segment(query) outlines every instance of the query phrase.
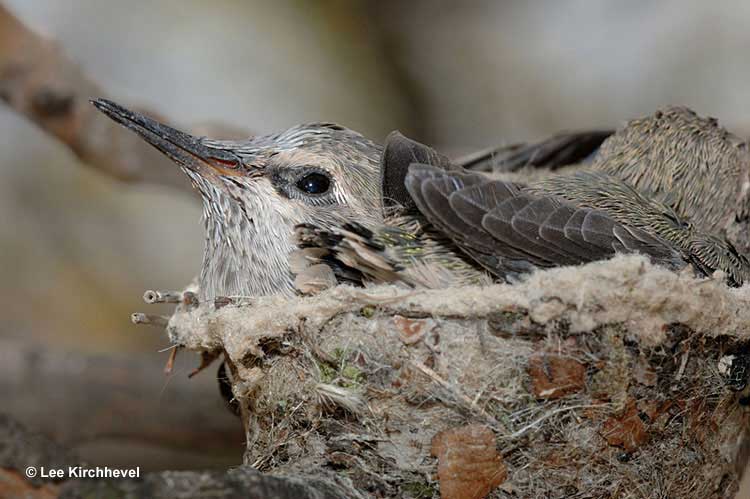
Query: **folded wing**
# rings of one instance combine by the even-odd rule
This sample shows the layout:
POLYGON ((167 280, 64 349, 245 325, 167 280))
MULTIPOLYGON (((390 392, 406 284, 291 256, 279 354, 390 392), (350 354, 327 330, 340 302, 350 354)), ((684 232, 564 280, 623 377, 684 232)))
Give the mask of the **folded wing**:
POLYGON ((542 141, 534 143, 524 143, 491 148, 459 159, 456 164, 473 171, 513 172, 527 166, 538 168, 547 168, 553 170, 565 166, 588 161, 598 150, 602 143, 613 134, 614 130, 593 130, 580 132, 562 132, 542 141))
POLYGON ((563 265, 573 265, 608 258, 619 252, 626 253, 638 252, 648 255, 655 262, 673 267, 683 261, 678 252, 666 242, 640 229, 624 225, 600 210, 576 206, 559 198, 526 191, 523 185, 489 178, 479 174, 456 170, 448 171, 428 165, 413 164, 405 180, 405 185, 420 212, 478 262, 497 276, 505 276, 528 271, 535 267, 545 268, 563 265))

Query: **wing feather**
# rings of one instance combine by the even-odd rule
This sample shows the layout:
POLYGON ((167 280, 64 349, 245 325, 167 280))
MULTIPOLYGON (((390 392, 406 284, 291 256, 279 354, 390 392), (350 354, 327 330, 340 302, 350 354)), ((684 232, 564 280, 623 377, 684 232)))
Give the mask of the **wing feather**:
POLYGON ((577 207, 570 202, 538 191, 526 191, 524 186, 458 170, 448 171, 424 165, 412 165, 406 178, 405 185, 420 212, 468 254, 496 275, 527 271, 531 267, 551 267, 561 265, 573 265, 610 257, 617 252, 642 252, 662 263, 681 262, 679 254, 666 242, 639 229, 623 225, 603 211, 590 208, 577 207))
POLYGON ((571 220, 579 210, 566 204, 562 204, 553 212, 549 216, 540 226, 539 231, 542 238, 550 244, 554 245, 559 248, 564 248, 573 255, 576 255, 581 262, 608 258, 612 256, 612 251, 592 245, 579 242, 585 240, 579 230, 576 238, 571 237, 571 232, 576 230, 571 222, 571 220))
POLYGON ((540 142, 515 144, 507 146, 494 147, 459 159, 455 164, 469 170, 476 171, 512 172, 527 166, 554 170, 563 166, 589 161, 598 151, 602 143, 613 134, 615 130, 592 130, 580 132, 562 132, 540 142))

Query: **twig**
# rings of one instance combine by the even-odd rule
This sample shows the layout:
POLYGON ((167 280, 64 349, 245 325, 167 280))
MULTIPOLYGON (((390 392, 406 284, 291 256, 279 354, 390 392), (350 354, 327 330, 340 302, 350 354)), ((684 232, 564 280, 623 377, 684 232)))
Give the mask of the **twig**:
POLYGON ((169 321, 169 317, 158 315, 142 313, 132 313, 131 316, 131 320, 133 324, 140 325, 149 325, 162 328, 166 327, 169 321))
POLYGON ((681 357, 680 365, 679 366, 678 371, 675 376, 675 381, 679 381, 683 375, 689 359, 690 353, 690 348, 688 347, 685 351, 681 357))
MULTIPOLYGON (((80 68, 65 55, 56 44, 29 30, 0 3, 0 100, 70 148, 81 160, 90 166, 107 174, 126 181, 162 184, 190 191, 190 184, 178 168, 144 141, 100 114, 89 103, 89 99, 108 96, 106 92, 84 75, 80 68)), ((202 126, 199 133, 217 138, 239 138, 248 136, 247 132, 228 126, 202 126)), ((155 113, 144 111, 158 119, 155 113)))
POLYGON ((546 413, 542 416, 515 432, 509 435, 503 436, 501 438, 510 440, 518 438, 545 420, 555 415, 560 413, 578 409, 591 408, 600 408, 602 409, 610 406, 610 404, 591 404, 577 405, 559 408, 546 413))
POLYGON ((471 399, 462 393, 454 386, 440 376, 434 371, 419 361, 411 360, 410 363, 421 372, 450 392, 468 411, 477 413, 482 416, 485 420, 496 428, 501 429, 505 429, 504 425, 478 405, 471 399))
POLYGON ((198 367, 194 369, 188 374, 188 378, 192 378, 196 375, 201 372, 209 366, 221 355, 220 351, 211 352, 207 351, 203 351, 201 354, 201 361, 198 367))
POLYGON ((180 345, 174 345, 174 348, 172 348, 170 354, 163 370, 165 375, 170 375, 174 369, 174 365, 177 354, 180 348, 180 345))
POLYGON ((148 290, 144 293, 143 298, 144 302, 148 304, 167 303, 179 303, 183 300, 183 296, 181 292, 168 291, 148 290))

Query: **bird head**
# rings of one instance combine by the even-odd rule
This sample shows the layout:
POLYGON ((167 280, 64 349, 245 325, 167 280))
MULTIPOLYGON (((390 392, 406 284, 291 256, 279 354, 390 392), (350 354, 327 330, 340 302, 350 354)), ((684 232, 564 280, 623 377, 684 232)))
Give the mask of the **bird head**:
POLYGON ((292 291, 292 280, 288 266, 288 256, 296 248, 293 239, 295 225, 308 223, 324 227, 355 221, 366 226, 382 220, 379 165, 382 148, 358 133, 335 124, 319 123, 296 126, 279 133, 236 141, 220 140, 192 136, 107 100, 101 99, 91 102, 101 111, 115 121, 134 131, 180 166, 203 198, 206 229, 206 248, 201 276, 202 293, 206 296, 261 295, 292 291))

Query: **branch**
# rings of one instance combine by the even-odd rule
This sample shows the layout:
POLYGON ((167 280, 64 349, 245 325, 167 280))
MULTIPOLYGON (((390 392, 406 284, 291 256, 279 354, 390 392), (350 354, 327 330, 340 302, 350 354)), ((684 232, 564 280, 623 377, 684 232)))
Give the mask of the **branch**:
POLYGON ((24 423, 67 444, 110 438, 131 442, 141 442, 168 448, 225 455, 235 449, 239 461, 242 439, 240 421, 225 409, 213 373, 205 372, 206 380, 188 381, 186 373, 172 380, 160 377, 165 357, 134 357, 65 353, 8 339, 0 339, 0 391, 5 401, 3 409, 22 419, 24 423))
POLYGON ((6 415, 0 413, 0 497, 60 497, 73 498, 96 497, 210 497, 216 499, 242 497, 250 499, 304 499, 360 497, 352 488, 348 480, 338 477, 333 473, 322 471, 311 476, 305 473, 291 473, 285 476, 264 475, 246 465, 227 471, 169 471, 146 473, 137 478, 119 479, 68 479, 68 467, 75 467, 81 464, 79 459, 54 442, 42 436, 28 431, 25 427, 6 415), (61 479, 41 478, 39 472, 43 466, 46 470, 63 468, 66 476, 61 479), (37 472, 34 478, 26 478, 27 467, 33 467, 37 472))
MULTIPOLYGON (((108 96, 106 92, 86 77, 78 65, 65 56, 57 45, 28 29, 0 3, 0 100, 70 148, 83 162, 104 173, 125 181, 161 184, 188 190, 191 186, 177 167, 169 160, 135 135, 101 115, 89 103, 89 99, 108 96)), ((219 138, 238 138, 248 136, 247 132, 224 125, 194 127, 193 132, 219 138)), ((162 119, 158 114, 140 109, 156 119, 162 119)))

